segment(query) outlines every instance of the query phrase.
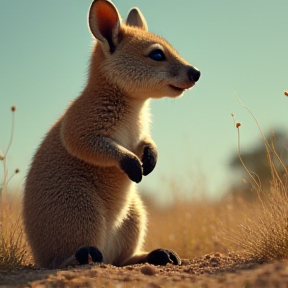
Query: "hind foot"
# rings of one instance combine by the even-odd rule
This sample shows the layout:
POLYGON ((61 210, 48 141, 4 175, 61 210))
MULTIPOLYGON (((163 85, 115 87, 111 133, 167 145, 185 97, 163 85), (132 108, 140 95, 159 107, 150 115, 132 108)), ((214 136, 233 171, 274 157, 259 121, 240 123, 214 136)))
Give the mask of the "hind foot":
POLYGON ((164 249, 158 249, 154 250, 147 255, 147 261, 149 264, 158 265, 163 265, 163 266, 169 263, 173 264, 174 265, 181 265, 181 260, 179 256, 173 251, 164 249))
POLYGON ((92 264, 90 263, 95 262, 99 263, 103 262, 103 258, 102 254, 96 247, 92 246, 86 246, 81 248, 76 252, 75 257, 76 259, 80 265, 87 264, 92 264))

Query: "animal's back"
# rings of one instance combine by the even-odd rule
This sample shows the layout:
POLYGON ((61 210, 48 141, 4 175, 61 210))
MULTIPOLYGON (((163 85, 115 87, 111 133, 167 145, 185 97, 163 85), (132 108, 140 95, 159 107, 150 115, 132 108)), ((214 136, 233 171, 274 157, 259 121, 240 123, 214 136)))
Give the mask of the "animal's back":
MULTIPOLYGON (((68 257, 72 255, 82 246, 95 245, 108 259, 110 254, 105 255, 105 240, 112 237, 111 233, 115 224, 120 226, 131 202, 136 201, 139 210, 145 218, 145 213, 142 209, 142 204, 136 193, 134 185, 120 169, 114 166, 100 167, 84 162, 69 154, 61 139, 61 127, 64 121, 62 116, 48 133, 34 157, 30 170, 28 174, 25 187, 23 216, 27 234, 33 253, 35 261, 41 267, 57 267, 68 257)), ((70 107, 79 105, 76 100, 70 107)))

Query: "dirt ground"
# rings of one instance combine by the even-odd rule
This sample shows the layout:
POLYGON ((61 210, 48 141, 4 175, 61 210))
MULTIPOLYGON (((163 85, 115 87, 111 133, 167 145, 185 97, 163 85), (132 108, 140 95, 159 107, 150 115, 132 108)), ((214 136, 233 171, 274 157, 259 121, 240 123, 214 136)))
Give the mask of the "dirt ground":
POLYGON ((222 255, 219 253, 214 253, 195 259, 183 259, 181 267, 168 264, 167 266, 155 266, 147 264, 135 265, 118 268, 113 266, 104 264, 96 265, 87 265, 74 267, 64 270, 44 270, 32 268, 27 268, 10 271, 0 271, 0 287, 28 287, 32 288, 39 287, 59 288, 70 287, 95 287, 108 288, 135 287, 139 288, 144 287, 152 288, 167 287, 199 287, 203 288, 214 287, 212 288, 225 287, 237 288, 243 287, 247 288, 254 287, 275 287, 280 288, 288 287, 288 263, 285 261, 261 264, 251 260, 249 261, 237 254, 222 255))

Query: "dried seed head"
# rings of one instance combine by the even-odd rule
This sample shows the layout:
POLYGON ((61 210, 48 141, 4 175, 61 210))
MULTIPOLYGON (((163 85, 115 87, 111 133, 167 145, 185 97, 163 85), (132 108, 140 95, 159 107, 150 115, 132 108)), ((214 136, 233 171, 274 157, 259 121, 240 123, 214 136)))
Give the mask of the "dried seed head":
POLYGON ((0 154, 0 161, 3 161, 4 160, 4 156, 0 154))
POLYGON ((12 112, 15 112, 16 110, 16 106, 13 105, 11 108, 12 112))
POLYGON ((288 91, 286 91, 285 90, 284 95, 288 96, 288 91))
POLYGON ((21 171, 17 168, 15 171, 15 174, 19 173, 21 171))
POLYGON ((236 128, 238 129, 241 125, 241 123, 239 122, 236 123, 236 128))
POLYGON ((234 119, 235 115, 232 113, 231 114, 231 115, 234 119))

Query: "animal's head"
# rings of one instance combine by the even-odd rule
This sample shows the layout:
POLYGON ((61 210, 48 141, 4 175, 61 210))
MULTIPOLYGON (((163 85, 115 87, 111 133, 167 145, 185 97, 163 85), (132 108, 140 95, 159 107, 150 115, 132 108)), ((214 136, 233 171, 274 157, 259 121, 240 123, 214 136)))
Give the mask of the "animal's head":
POLYGON ((92 66, 96 64, 103 74, 109 79, 109 82, 121 88, 128 96, 141 99, 154 98, 160 98, 165 96, 176 97, 182 94, 184 90, 191 88, 200 77, 200 71, 182 58, 178 54, 166 40, 154 34, 148 32, 147 24, 142 14, 139 9, 133 8, 129 13, 126 22, 123 23, 116 7, 110 2, 106 0, 95 0, 91 6, 89 14, 89 26, 92 33, 98 41, 97 45, 101 47, 102 60, 100 61, 93 59, 100 56, 95 51, 92 59, 92 66))

